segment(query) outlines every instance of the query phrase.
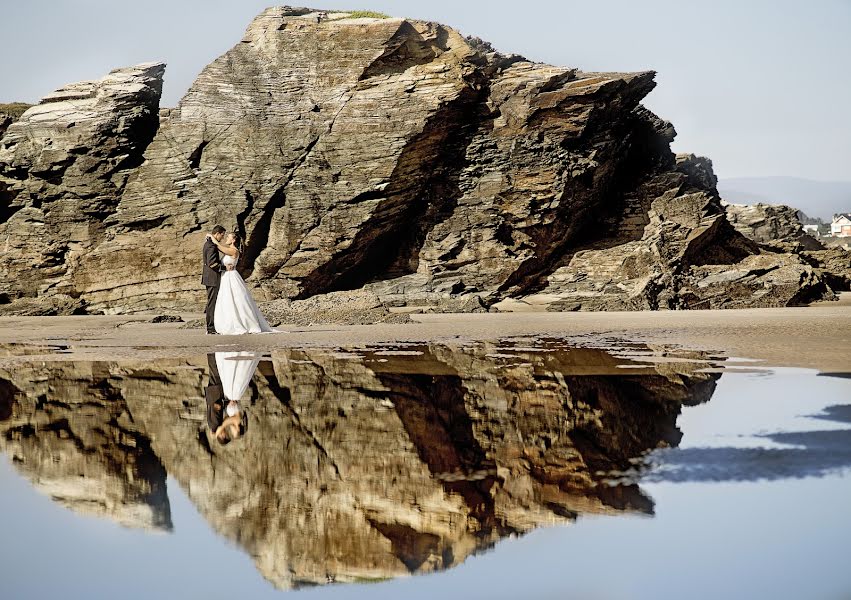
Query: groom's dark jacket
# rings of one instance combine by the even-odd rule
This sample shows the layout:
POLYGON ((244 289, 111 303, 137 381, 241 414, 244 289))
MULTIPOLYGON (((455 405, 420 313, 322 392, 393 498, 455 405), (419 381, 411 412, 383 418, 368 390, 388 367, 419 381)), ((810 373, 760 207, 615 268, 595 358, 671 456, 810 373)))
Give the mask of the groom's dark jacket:
POLYGON ((203 263, 201 284, 210 287, 217 287, 220 281, 222 266, 218 249, 214 242, 209 239, 204 242, 203 251, 203 263))

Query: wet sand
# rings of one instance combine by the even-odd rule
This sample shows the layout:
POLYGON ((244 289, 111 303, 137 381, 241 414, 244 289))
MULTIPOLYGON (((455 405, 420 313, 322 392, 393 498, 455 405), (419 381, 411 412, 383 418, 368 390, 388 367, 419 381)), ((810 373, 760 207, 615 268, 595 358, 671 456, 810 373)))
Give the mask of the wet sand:
MULTIPOLYGON (((317 325, 287 328, 285 333, 242 336, 207 336, 202 329, 181 329, 181 323, 150 324, 151 315, 50 317, 0 317, 0 365, 23 360, 105 360, 158 358, 196 355, 217 350, 271 350, 278 347, 350 347, 438 342, 462 343, 518 336, 565 338, 568 343, 594 347, 616 347, 629 342, 678 346, 684 349, 710 351, 721 356, 756 359, 755 366, 781 366, 806 367, 829 373, 851 373, 851 305, 848 294, 841 301, 803 308, 687 311, 590 313, 508 313, 412 315, 413 323, 347 326, 343 325, 317 325)), ((200 318, 199 314, 181 314, 186 321, 200 318)))

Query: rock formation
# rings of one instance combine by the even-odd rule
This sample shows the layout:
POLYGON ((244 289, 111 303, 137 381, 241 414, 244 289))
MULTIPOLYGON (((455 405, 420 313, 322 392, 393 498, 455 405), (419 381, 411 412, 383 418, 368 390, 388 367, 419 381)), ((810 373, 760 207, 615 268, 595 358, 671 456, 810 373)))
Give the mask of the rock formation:
POLYGON ((791 304, 833 294, 819 272, 809 272, 798 291, 791 280, 761 276, 765 261, 789 266, 787 257, 759 258, 757 271, 738 262, 763 253, 726 223, 709 161, 689 158, 679 165, 669 148, 675 129, 639 104, 654 85, 654 73, 593 73, 529 62, 439 24, 396 18, 353 18, 349 15, 275 6, 252 21, 240 43, 206 67, 175 109, 163 109, 157 131, 156 112, 162 65, 145 65, 118 70, 103 80, 63 88, 26 113, 0 140, 0 190, 4 208, 2 229, 9 258, 0 268, 6 312, 123 312, 201 307, 197 260, 203 234, 217 222, 238 230, 248 243, 240 268, 260 300, 301 299, 336 291, 363 289, 386 305, 443 310, 483 310, 506 298, 529 297, 552 299, 551 307, 655 309, 728 305, 717 298, 736 286, 737 305, 791 304), (706 277, 734 271, 750 272, 747 286, 726 275, 721 288, 706 277), (749 300, 752 282, 767 294, 749 300))
POLYGON ((544 525, 570 522, 581 513, 652 512, 652 501, 634 485, 608 484, 608 474, 628 471, 643 451, 680 442, 676 419, 682 405, 709 400, 718 375, 705 373, 701 354, 679 353, 681 361, 652 364, 620 359, 600 350, 568 348, 555 339, 533 352, 510 341, 466 347, 433 345, 391 350, 380 348, 345 352, 319 349, 278 351, 261 364, 243 400, 250 420, 245 437, 222 447, 206 433, 204 389, 208 361, 163 360, 156 363, 18 363, 13 370, 0 370, 0 448, 39 489, 73 508, 88 507, 126 524, 169 524, 164 471, 179 484, 215 530, 249 552, 263 576, 282 588, 316 583, 371 580, 448 568, 504 537, 544 525))
POLYGON ((748 238, 761 244, 782 251, 811 250, 824 250, 823 244, 805 232, 798 218, 798 210, 792 207, 783 205, 769 205, 760 203, 753 205, 726 204, 725 208, 728 219, 737 230, 748 238))
MULTIPOLYGON (((804 231, 799 218, 799 211, 790 206, 758 204, 749 206, 729 204, 725 206, 728 219, 739 232, 760 245, 764 255, 774 253, 782 253, 781 259, 789 269, 788 293, 793 293, 793 278, 797 272, 802 283, 807 281, 814 283, 820 280, 834 291, 851 289, 851 252, 839 247, 826 248, 821 242, 804 231)), ((756 257, 749 259, 752 265, 757 266, 760 258, 756 257)))
POLYGON ((19 311, 41 313, 82 311, 85 306, 76 277, 89 252, 113 234, 104 227, 104 220, 115 211, 128 177, 142 161, 142 154, 156 132, 164 64, 152 63, 114 71, 102 79, 68 85, 48 95, 10 126, 0 141, 0 198, 4 202, 0 234, 5 250, 0 272, 0 292, 6 302, 20 298, 19 311))

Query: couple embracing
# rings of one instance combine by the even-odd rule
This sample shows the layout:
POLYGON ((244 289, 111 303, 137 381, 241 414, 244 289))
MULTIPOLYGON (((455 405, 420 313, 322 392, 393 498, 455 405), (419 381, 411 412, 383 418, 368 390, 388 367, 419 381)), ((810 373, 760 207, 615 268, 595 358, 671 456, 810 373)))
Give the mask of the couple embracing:
POLYGON ((244 246, 238 233, 227 233, 222 225, 217 225, 207 234, 203 249, 202 283, 207 288, 207 301, 205 310, 207 334, 237 335, 251 333, 275 332, 261 313, 244 281, 236 269, 244 246))

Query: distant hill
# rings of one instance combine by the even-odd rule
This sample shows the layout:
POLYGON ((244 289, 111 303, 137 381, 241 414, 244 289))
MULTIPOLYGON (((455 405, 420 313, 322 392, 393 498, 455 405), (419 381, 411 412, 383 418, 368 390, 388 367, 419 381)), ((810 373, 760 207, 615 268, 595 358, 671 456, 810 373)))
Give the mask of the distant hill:
POLYGON ((795 207, 811 217, 817 217, 830 222, 834 213, 851 212, 851 181, 821 181, 782 176, 774 177, 752 177, 719 179, 718 189, 723 199, 730 203, 745 204, 767 203, 774 204, 783 204, 795 207))

